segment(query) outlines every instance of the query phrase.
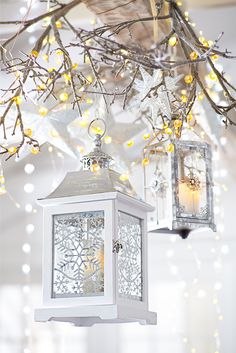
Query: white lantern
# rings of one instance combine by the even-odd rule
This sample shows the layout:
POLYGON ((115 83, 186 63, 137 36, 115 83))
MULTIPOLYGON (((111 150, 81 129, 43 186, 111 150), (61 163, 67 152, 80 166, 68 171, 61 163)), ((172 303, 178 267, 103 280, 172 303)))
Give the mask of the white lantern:
POLYGON ((147 212, 153 210, 151 206, 136 197, 129 181, 121 181, 119 173, 109 169, 111 158, 101 150, 101 135, 96 135, 94 151, 82 158, 83 167, 82 171, 68 173, 63 181, 55 191, 46 198, 38 201, 44 208, 44 239, 43 262, 43 307, 35 310, 35 321, 63 321, 72 323, 77 326, 90 326, 96 323, 131 322, 139 322, 143 324, 156 324, 156 314, 148 311, 147 256, 147 212))
POLYGON ((145 148, 145 157, 148 162, 144 168, 145 180, 145 189, 146 201, 156 207, 154 212, 150 213, 148 221, 148 230, 152 232, 169 233, 178 233, 181 237, 186 238, 191 230, 201 228, 210 228, 215 231, 213 207, 211 152, 210 146, 206 143, 195 141, 173 141, 173 151, 168 153, 165 145, 158 143, 151 144, 145 148))

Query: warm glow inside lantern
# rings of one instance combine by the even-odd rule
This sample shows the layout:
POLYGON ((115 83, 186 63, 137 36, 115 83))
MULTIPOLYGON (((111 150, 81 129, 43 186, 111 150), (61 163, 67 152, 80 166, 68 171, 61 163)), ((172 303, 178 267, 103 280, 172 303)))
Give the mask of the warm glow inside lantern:
POLYGON ((149 162, 144 168, 145 178, 145 187, 146 201, 155 206, 155 211, 149 215, 149 230, 155 232, 177 232, 184 238, 188 236, 189 232, 194 229, 205 227, 215 230, 213 207, 211 154, 211 150, 208 144, 195 141, 177 141, 173 142, 174 152, 166 152, 165 146, 158 143, 145 147, 145 158, 148 158, 149 162))
POLYGON ((77 326, 89 326, 95 323, 124 322, 130 322, 137 321, 143 324, 156 324, 156 314, 148 311, 147 258, 147 212, 153 210, 151 206, 137 198, 133 189, 128 181, 121 181, 120 174, 109 168, 111 158, 101 150, 101 136, 96 134, 95 149, 82 160, 83 167, 82 171, 68 173, 63 181, 55 191, 46 198, 38 202, 44 207, 44 245, 43 268, 43 307, 36 310, 35 315, 36 321, 48 321, 52 320, 70 322, 77 326))

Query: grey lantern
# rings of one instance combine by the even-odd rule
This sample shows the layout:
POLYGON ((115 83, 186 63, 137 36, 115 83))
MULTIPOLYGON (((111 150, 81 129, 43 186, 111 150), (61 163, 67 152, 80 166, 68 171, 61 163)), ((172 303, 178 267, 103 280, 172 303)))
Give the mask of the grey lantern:
POLYGON ((77 326, 89 326, 96 323, 131 322, 135 321, 145 324, 156 324, 156 314, 148 311, 147 256, 147 212, 154 210, 151 206, 136 197, 135 193, 129 182, 121 180, 120 174, 109 168, 111 158, 101 150, 101 136, 96 134, 94 150, 82 159, 83 171, 69 172, 56 190, 44 199, 38 200, 44 209, 43 291, 43 306, 35 311, 35 321, 61 321, 70 322, 77 326))
POLYGON ((155 207, 155 211, 149 214, 148 223, 148 230, 152 232, 158 232, 165 233, 173 232, 178 233, 185 239, 191 230, 205 227, 210 228, 215 231, 213 207, 211 152, 210 144, 195 141, 173 141, 174 151, 167 153, 164 145, 159 143, 155 143, 145 147, 144 154, 147 162, 144 168, 145 197, 147 202, 151 204, 155 207))

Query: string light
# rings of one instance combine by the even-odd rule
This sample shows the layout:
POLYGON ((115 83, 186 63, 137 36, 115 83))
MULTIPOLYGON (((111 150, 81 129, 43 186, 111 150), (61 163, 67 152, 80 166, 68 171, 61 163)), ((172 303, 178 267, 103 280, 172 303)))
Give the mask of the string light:
POLYGON ((108 136, 108 135, 104 137, 104 141, 106 144, 110 144, 112 141, 112 140, 111 136, 108 136))
POLYGON ((24 191, 27 193, 32 193, 34 190, 34 185, 31 183, 26 183, 24 186, 24 191))
POLYGON ((9 148, 8 149, 8 153, 11 154, 15 154, 17 151, 17 147, 13 146, 9 148))
POLYGON ((143 166, 147 166, 150 162, 150 161, 148 157, 144 157, 146 158, 143 158, 142 163, 143 166))
POLYGON ((25 173, 30 175, 31 174, 34 172, 35 168, 35 166, 33 164, 27 163, 24 168, 25 173))
POLYGON ((22 272, 25 274, 29 274, 31 270, 30 265, 28 264, 23 264, 22 267, 22 272))
POLYGON ((29 235, 33 233, 35 229, 35 226, 32 224, 27 224, 26 227, 26 233, 29 234, 29 235))
POLYGON ((134 144, 134 140, 131 140, 127 142, 127 147, 132 147, 134 144))
POLYGON ((144 141, 145 140, 148 140, 150 137, 150 133, 145 133, 143 136, 144 141))
POLYGON ((30 204, 26 204, 25 206, 25 210, 27 213, 31 213, 33 209, 33 206, 30 204))
POLYGON ((59 99, 63 102, 67 101, 69 98, 69 97, 68 93, 64 92, 59 95, 59 99))
POLYGON ((169 42, 168 40, 169 45, 173 47, 177 45, 178 43, 178 38, 176 36, 172 36, 169 38, 169 42))
POLYGON ((49 110, 45 107, 40 107, 38 112, 39 112, 40 115, 43 116, 43 117, 47 115, 48 111, 49 110))
POLYGON ((121 181, 128 181, 129 179, 129 178, 128 174, 124 173, 120 175, 119 178, 121 181))

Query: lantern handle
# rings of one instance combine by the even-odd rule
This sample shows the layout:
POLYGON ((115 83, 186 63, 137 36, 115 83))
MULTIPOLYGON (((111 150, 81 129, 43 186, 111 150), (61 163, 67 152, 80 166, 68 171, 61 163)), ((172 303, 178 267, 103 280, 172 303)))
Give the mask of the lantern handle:
POLYGON ((97 134, 100 135, 100 139, 102 139, 104 136, 106 132, 107 127, 106 124, 105 120, 101 118, 96 118, 94 119, 90 122, 90 123, 88 127, 88 134, 91 139, 94 139, 94 137, 91 133, 91 128, 92 124, 96 121, 102 121, 104 125, 104 132, 101 134, 97 134))

